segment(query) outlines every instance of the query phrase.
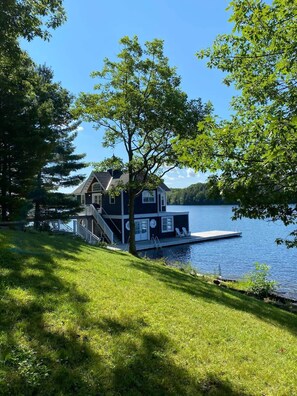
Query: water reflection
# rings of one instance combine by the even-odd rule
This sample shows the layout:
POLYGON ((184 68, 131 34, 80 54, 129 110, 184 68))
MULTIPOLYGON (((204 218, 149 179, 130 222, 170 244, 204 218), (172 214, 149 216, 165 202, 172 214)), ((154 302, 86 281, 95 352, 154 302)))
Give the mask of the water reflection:
POLYGON ((285 292, 292 297, 297 298, 297 249, 288 249, 283 246, 277 246, 274 241, 278 237, 286 237, 294 227, 286 227, 279 223, 274 223, 260 220, 242 219, 235 222, 231 221, 232 211, 231 206, 172 206, 167 210, 178 211, 190 211, 190 228, 192 232, 214 230, 242 231, 242 237, 216 241, 212 241, 190 245, 183 245, 144 252, 145 256, 155 259, 163 257, 166 261, 188 263, 202 273, 217 273, 220 267, 223 276, 233 278, 242 278, 244 274, 253 270, 255 262, 265 263, 271 266, 271 278, 279 282, 281 291, 285 292))

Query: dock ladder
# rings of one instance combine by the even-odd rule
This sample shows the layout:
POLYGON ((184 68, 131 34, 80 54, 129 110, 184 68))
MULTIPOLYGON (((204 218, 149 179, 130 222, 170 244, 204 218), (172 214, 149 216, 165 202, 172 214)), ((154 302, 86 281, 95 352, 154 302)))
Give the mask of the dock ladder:
POLYGON ((162 247, 159 239, 158 236, 152 236, 151 240, 154 245, 155 248, 157 249, 161 249, 161 247, 162 247))

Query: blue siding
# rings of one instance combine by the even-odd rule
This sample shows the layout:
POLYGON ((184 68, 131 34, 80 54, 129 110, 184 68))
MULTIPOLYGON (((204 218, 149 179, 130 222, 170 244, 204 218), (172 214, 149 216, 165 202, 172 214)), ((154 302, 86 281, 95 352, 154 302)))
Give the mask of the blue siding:
POLYGON ((112 219, 112 222, 110 219, 106 219, 106 218, 104 219, 115 235, 120 241, 121 244, 122 240, 122 237, 121 232, 117 231, 120 230, 121 230, 122 224, 121 219, 112 219))
POLYGON ((107 213, 111 215, 121 215, 121 197, 120 195, 115 197, 115 203, 111 205, 109 200, 110 198, 109 194, 104 194, 102 197, 102 206, 106 212, 107 213))
MULTIPOLYGON (((182 227, 185 227, 189 232, 189 219, 187 214, 176 214, 172 215, 173 217, 174 228, 172 232, 162 232, 162 226, 161 219, 162 217, 166 217, 166 213, 165 211, 164 216, 160 217, 151 217, 147 218, 143 215, 142 219, 148 219, 150 222, 153 218, 156 222, 156 227, 154 228, 150 227, 150 238, 151 240, 152 236, 156 236, 160 239, 164 238, 168 238, 175 237, 176 235, 175 228, 179 228, 182 232, 182 227)), ((124 222, 125 243, 129 242, 128 241, 129 236, 129 232, 126 228, 126 226, 125 226, 129 219, 125 219, 124 222)), ((141 220, 139 218, 135 220, 141 220)))
MULTIPOLYGON (((156 202, 154 203, 143 203, 142 200, 142 193, 137 196, 136 195, 135 204, 135 214, 158 213, 157 194, 156 192, 156 202)), ((124 213, 127 214, 129 213, 129 202, 128 193, 124 192, 124 213)))

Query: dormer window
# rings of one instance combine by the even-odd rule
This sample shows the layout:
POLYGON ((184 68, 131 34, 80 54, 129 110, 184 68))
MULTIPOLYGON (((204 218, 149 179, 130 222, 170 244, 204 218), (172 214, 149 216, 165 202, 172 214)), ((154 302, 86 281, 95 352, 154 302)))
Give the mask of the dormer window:
POLYGON ((155 203, 156 201, 156 196, 155 191, 144 190, 142 193, 142 203, 155 203))
POLYGON ((99 182, 95 182, 94 184, 93 182, 92 188, 92 192, 100 192, 102 191, 102 187, 100 183, 99 182))

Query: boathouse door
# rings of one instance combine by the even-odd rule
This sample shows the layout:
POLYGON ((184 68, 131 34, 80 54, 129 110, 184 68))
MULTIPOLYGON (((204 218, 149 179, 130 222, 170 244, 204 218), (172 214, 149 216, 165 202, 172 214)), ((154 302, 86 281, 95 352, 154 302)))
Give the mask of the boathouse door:
POLYGON ((142 219, 144 220, 135 220, 135 240, 138 241, 147 240, 149 239, 148 226, 148 220, 146 219, 142 219))

